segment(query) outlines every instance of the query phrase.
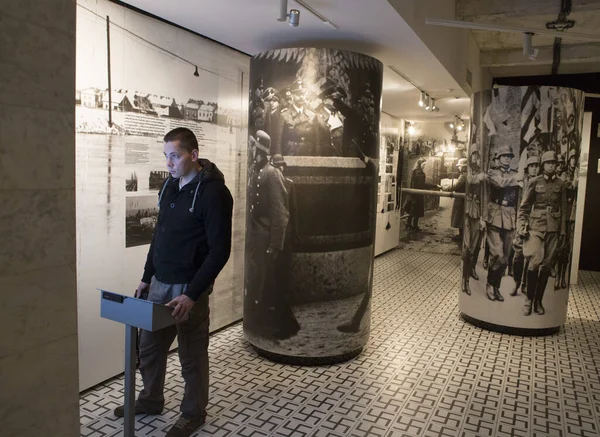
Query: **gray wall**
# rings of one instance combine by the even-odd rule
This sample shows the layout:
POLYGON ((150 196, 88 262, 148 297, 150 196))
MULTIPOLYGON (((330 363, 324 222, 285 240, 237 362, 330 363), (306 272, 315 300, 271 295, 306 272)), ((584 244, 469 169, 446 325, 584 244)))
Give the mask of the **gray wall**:
POLYGON ((74 128, 75 0, 25 1, 4 2, 0 11, 0 206, 0 297, 0 419, 2 436, 79 436, 76 286, 74 128))

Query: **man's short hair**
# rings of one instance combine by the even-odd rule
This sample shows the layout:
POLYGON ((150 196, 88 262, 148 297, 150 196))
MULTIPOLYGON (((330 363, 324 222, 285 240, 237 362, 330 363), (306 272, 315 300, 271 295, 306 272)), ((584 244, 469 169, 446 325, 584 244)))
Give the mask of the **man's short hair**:
POLYGON ((196 136, 189 128, 179 127, 174 129, 167 133, 164 137, 164 142, 179 141, 179 147, 185 150, 190 153, 194 150, 198 150, 199 148, 198 142, 196 136))

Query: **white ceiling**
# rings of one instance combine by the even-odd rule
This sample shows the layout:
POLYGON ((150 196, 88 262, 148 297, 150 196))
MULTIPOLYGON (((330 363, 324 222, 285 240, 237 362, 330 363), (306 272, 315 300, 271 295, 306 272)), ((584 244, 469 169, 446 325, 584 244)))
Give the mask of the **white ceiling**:
POLYGON ((383 110, 398 117, 418 121, 447 121, 455 114, 467 117, 469 110, 469 100, 462 89, 406 23, 390 5, 387 0, 305 0, 309 5, 338 26, 337 31, 324 24, 293 0, 289 0, 287 9, 294 8, 301 10, 300 25, 295 28, 276 20, 279 9, 279 0, 140 0, 127 0, 128 4, 252 55, 275 48, 307 46, 345 49, 364 53, 379 59, 385 65, 384 78, 383 110), (436 113, 427 112, 418 107, 419 92, 410 84, 387 67, 392 65, 420 87, 436 98, 440 111, 436 113))

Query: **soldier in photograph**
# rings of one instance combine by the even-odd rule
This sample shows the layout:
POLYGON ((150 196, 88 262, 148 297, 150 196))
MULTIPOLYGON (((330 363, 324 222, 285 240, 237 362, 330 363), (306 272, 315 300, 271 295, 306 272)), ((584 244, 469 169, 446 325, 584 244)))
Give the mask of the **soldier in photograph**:
POLYGON ((306 106, 306 97, 307 91, 300 80, 295 82, 294 86, 289 91, 291 94, 291 105, 280 111, 277 131, 274 136, 276 140, 272 152, 273 155, 278 154, 285 156, 318 156, 318 127, 315 113, 306 106))
MULTIPOLYGON (((526 275, 523 274, 527 271, 527 267, 523 253, 523 237, 518 231, 514 237, 513 246, 514 253, 513 264, 513 273, 512 275, 515 282, 515 288, 511 294, 511 296, 517 296, 522 285, 526 288, 526 275)), ((519 198, 522 199, 524 191, 525 192, 530 181, 538 176, 540 163, 538 154, 527 157, 526 166, 526 170, 522 181, 519 182, 520 190, 519 198)))
MULTIPOLYGON (((482 265, 485 270, 488 270, 489 265, 489 261, 490 251, 488 239, 486 238, 484 241, 484 254, 483 261, 482 265)), ((496 169, 500 168, 500 165, 498 159, 497 152, 494 152, 491 162, 490 167, 490 169, 496 169)))
POLYGON ((567 174, 565 172, 565 158, 563 154, 558 154, 557 157, 557 161, 556 176, 564 180, 568 179, 567 178, 567 174))
POLYGON ((485 179, 485 173, 482 171, 480 151, 474 150, 470 155, 468 165, 465 205, 464 242, 462 255, 463 263, 463 277, 462 291, 470 296, 469 278, 479 280, 476 270, 476 265, 481 246, 482 236, 482 230, 485 226, 482 217, 482 183, 485 179))
POLYGON ((566 177, 567 208, 565 213, 568 215, 566 228, 568 244, 564 244, 557 257, 556 269, 555 289, 566 289, 568 281, 568 273, 567 269, 571 259, 574 230, 574 225, 576 209, 576 202, 578 182, 577 165, 577 149, 570 149, 567 169, 565 173, 566 177))
POLYGON ((565 182, 556 175, 556 170, 558 161, 555 151, 547 151, 542 155, 541 164, 543 174, 530 181, 523 196, 518 216, 518 231, 524 239, 523 252, 529 263, 527 274, 527 299, 523 312, 528 317, 533 311, 538 314, 543 315, 545 311, 542 301, 548 280, 558 252, 566 242, 566 213, 567 203, 565 182))
POLYGON ((285 339, 298 332, 299 327, 287 301, 286 289, 281 287, 284 281, 290 283, 280 273, 282 253, 284 249, 289 219, 289 202, 285 179, 282 172, 269 163, 268 155, 271 145, 271 139, 265 131, 258 131, 255 138, 251 136, 250 141, 253 152, 254 163, 250 171, 248 194, 249 213, 248 222, 249 231, 246 249, 249 253, 247 269, 251 278, 248 282, 245 306, 245 318, 251 331, 268 338, 285 339))
MULTIPOLYGON (((453 240, 460 241, 462 245, 463 237, 465 205, 465 199, 458 197, 454 199, 451 214, 451 227, 458 229, 458 235, 452 237, 453 240)), ((456 183, 445 189, 442 191, 461 193, 465 193, 467 181, 467 170, 468 164, 466 158, 460 158, 456 166, 458 168, 460 175, 456 183)))
POLYGON ((516 224, 516 208, 518 188, 517 179, 517 171, 509 167, 514 155, 509 145, 500 145, 497 151, 497 155, 500 168, 488 170, 487 179, 489 186, 489 195, 488 210, 486 222, 487 234, 490 254, 486 290, 486 294, 489 300, 503 302, 504 299, 500 292, 501 281, 507 266, 509 254, 512 245, 514 231, 516 224))

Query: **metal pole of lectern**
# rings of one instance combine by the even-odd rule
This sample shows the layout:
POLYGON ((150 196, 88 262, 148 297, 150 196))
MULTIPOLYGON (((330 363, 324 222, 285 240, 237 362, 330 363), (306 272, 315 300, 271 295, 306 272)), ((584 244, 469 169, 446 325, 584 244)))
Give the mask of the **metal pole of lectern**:
POLYGON ((101 289, 101 317, 125 324, 125 358, 124 381, 124 437, 135 437, 135 384, 137 328, 153 332, 159 330, 176 323, 171 314, 174 309, 169 307, 144 300, 107 291, 101 289))
POLYGON ((137 329, 135 326, 125 325, 125 361, 124 384, 124 437, 135 437, 135 391, 136 351, 137 329))

